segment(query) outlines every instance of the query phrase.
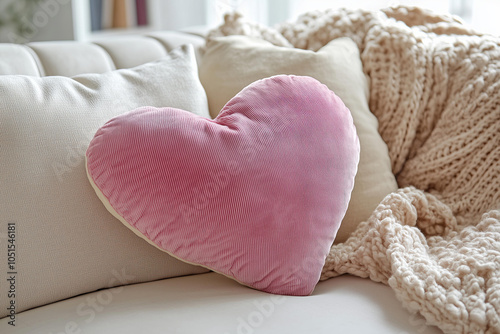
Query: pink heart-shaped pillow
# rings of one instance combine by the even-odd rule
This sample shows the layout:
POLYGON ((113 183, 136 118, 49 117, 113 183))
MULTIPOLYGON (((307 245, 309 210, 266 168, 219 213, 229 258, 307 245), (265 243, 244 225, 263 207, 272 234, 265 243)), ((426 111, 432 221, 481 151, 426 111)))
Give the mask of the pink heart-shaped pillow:
POLYGON ((216 119, 210 120, 180 109, 144 107, 113 118, 98 130, 87 151, 87 172, 92 185, 108 210, 135 233, 160 249, 186 262, 200 265, 223 274, 251 287, 271 293, 293 295, 309 295, 317 284, 324 262, 347 208, 354 182, 360 151, 358 139, 350 112, 339 98, 325 86, 313 78, 281 75, 258 81, 248 86, 226 104, 216 119))

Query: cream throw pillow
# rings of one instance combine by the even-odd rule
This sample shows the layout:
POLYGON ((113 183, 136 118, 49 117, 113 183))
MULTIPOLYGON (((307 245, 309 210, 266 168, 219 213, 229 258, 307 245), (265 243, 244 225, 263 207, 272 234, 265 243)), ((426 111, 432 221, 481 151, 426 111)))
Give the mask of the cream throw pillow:
MULTIPOLYGON (((99 127, 112 117, 140 106, 171 107, 182 108, 208 118, 208 107, 204 90, 199 81, 193 47, 187 46, 175 50, 160 60, 133 68, 98 74, 80 75, 72 78, 60 77, 48 77, 42 78, 12 75, 0 76, 0 177, 0 233, 2 249, 0 259, 4 275, 7 270, 7 234, 8 222, 16 225, 16 264, 12 271, 16 272, 16 312, 102 288, 203 272, 208 270, 184 263, 149 245, 127 229, 106 210, 90 185, 85 172, 84 155, 90 141, 99 127)), ((8 304, 11 299, 6 297, 7 287, 3 275, 0 303, 0 317, 6 317, 8 304)))
POLYGON ((216 38, 208 42, 199 69, 200 79, 207 93, 211 116, 215 118, 221 109, 233 96, 250 83, 263 78, 281 74, 291 74, 312 77, 323 83, 338 95, 351 111, 360 141, 361 150, 357 176, 349 207, 336 238, 335 243, 344 242, 360 222, 367 220, 375 208, 386 195, 397 189, 397 184, 391 169, 387 146, 378 133, 378 121, 368 108, 369 90, 367 79, 363 72, 358 48, 353 41, 347 38, 341 38, 332 41, 317 52, 275 46, 270 43, 257 38, 236 35, 216 38))

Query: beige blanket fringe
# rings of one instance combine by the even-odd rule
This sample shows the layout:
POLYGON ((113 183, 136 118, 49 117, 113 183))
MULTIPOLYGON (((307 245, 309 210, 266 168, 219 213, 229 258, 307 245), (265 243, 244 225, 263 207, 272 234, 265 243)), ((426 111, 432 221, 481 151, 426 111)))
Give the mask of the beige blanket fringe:
POLYGON ((280 46, 317 50, 333 39, 343 36, 352 38, 360 49, 365 72, 370 78, 370 108, 379 120, 379 131, 388 145, 393 170, 401 189, 387 196, 366 222, 361 223, 353 235, 344 243, 332 247, 321 276, 322 280, 347 273, 387 284, 392 287, 397 297, 410 312, 422 314, 429 325, 436 325, 447 333, 500 333, 500 38, 480 34, 466 27, 455 17, 438 15, 416 8, 399 7, 378 11, 350 10, 331 10, 306 13, 295 22, 281 24, 274 29, 247 22, 238 14, 228 14, 222 26, 212 31, 207 38, 233 34, 249 35, 262 38, 280 46))

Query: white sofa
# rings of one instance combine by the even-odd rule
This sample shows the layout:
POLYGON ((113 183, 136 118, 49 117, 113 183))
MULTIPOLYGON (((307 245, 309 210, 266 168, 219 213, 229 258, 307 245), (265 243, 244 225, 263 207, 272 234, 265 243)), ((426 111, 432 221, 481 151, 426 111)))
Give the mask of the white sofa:
MULTIPOLYGON (((389 287, 369 280, 346 275, 319 283, 311 296, 303 297, 277 296, 253 290, 217 273, 201 273, 126 285, 114 284, 115 288, 96 290, 92 284, 83 294, 19 312, 15 316, 15 326, 9 325, 10 317, 0 318, 0 333, 92 333, 288 333, 441 333, 436 327, 425 326, 423 319, 404 310, 389 287)), ((200 56, 199 49, 204 43, 204 39, 198 35, 176 32, 159 32, 144 36, 132 36, 111 38, 94 43, 56 42, 40 42, 22 46, 7 44, 0 45, 0 75, 57 76, 73 76, 84 73, 101 73, 117 69, 133 67, 162 57, 169 51, 184 43, 194 44, 198 60, 200 56)), ((2 310, 7 307, 5 278, 7 269, 3 269, 0 295, 2 310)), ((26 248, 21 223, 17 241, 19 249, 26 248)), ((45 290, 42 280, 35 288, 39 290, 45 290)), ((9 217, 8 208, 4 208, 1 214, 9 217)), ((2 131, 6 130, 6 124, 0 124, 2 131)), ((0 241, 4 251, 5 238, 0 241)), ((0 148, 10 144, 0 143, 0 148)), ((51 268, 39 268, 38 270, 51 270, 51 268)), ((25 260, 18 257, 19 264, 25 260)), ((73 255, 78 258, 78 249, 73 255)), ((17 275, 24 275, 21 269, 17 275)))

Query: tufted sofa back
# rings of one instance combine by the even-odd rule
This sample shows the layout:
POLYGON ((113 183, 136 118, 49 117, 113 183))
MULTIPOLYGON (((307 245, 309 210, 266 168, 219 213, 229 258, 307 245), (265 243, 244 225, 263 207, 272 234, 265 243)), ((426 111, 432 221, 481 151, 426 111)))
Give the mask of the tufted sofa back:
POLYGON ((55 42, 36 42, 23 45, 4 43, 0 43, 0 75, 25 75, 41 77, 46 76, 64 76, 68 77, 85 73, 101 73, 117 69, 133 67, 163 57, 172 49, 183 44, 193 44, 199 59, 198 49, 204 44, 204 39, 197 35, 187 33, 170 31, 161 31, 142 35, 115 36, 92 42, 59 41, 55 42))

